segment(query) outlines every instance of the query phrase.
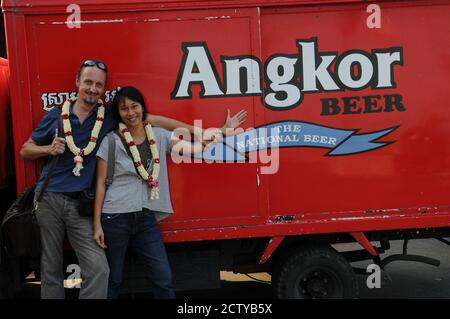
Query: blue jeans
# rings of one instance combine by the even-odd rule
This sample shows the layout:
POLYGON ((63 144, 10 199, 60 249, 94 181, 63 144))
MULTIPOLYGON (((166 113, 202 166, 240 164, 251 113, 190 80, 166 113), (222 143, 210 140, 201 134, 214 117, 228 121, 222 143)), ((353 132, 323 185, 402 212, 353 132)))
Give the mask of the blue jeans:
POLYGON ((160 299, 174 299, 175 295, 172 282, 172 275, 164 245, 162 241, 158 224, 152 211, 145 209, 142 211, 130 213, 108 214, 102 214, 102 225, 105 237, 105 244, 107 245, 106 254, 109 263, 110 271, 108 290, 108 299, 114 299, 118 298, 123 278, 124 261, 129 242, 133 248, 143 262, 145 269, 145 273, 151 283, 152 291, 155 298, 160 299))

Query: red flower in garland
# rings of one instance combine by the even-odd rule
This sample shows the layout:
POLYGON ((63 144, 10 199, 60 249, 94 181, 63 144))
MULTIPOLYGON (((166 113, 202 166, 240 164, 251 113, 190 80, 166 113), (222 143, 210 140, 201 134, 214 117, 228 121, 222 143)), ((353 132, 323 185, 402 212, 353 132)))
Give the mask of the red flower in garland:
POLYGON ((150 183, 150 187, 155 188, 153 187, 158 187, 158 182, 156 181, 151 181, 150 183))
POLYGON ((154 145, 155 144, 155 140, 151 139, 149 142, 150 145, 154 145))
POLYGON ((72 132, 70 131, 66 131, 68 132, 64 132, 64 134, 67 138, 67 136, 71 136, 72 134, 72 132))
POLYGON ((90 139, 90 141, 95 143, 97 140, 97 138, 92 136, 90 139))
POLYGON ((159 164, 160 163, 160 159, 155 159, 155 163, 159 164))
POLYGON ((130 147, 135 146, 135 145, 134 141, 131 141, 126 144, 130 147))
POLYGON ((63 113, 62 118, 66 120, 69 119, 69 115, 68 114, 64 114, 63 113))

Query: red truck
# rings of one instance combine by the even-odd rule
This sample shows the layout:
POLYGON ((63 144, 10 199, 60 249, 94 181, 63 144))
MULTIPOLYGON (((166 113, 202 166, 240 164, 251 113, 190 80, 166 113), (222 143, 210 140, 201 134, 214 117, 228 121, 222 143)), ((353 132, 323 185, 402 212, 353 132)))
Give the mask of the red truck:
MULTIPOLYGON (((437 0, 379 1, 375 5, 359 0, 134 0, 79 0, 76 6, 65 0, 3 0, 2 7, 4 12, 9 62, 17 192, 33 184, 40 172, 39 162, 25 161, 18 155, 21 146, 46 111, 59 105, 75 94, 75 74, 82 59, 96 58, 106 62, 110 72, 104 99, 110 101, 118 87, 132 84, 144 91, 152 112, 190 123, 200 119, 204 128, 222 124, 228 108, 233 114, 244 108, 249 114, 242 130, 195 159, 169 163, 169 177, 175 214, 161 224, 178 289, 217 287, 220 283, 219 271, 226 270, 242 273, 265 271, 271 273, 274 296, 281 298, 323 298, 356 297, 358 288, 351 262, 371 258, 382 267, 393 260, 436 261, 406 253, 383 260, 379 257, 394 239, 437 238, 442 240, 450 234, 450 118, 448 80, 450 73, 450 2, 437 0), (338 252, 332 244, 358 241, 361 248, 355 251, 338 252)), ((130 266, 127 273, 135 291, 148 289, 138 285, 139 270, 130 266)), ((22 272, 39 272, 36 267, 22 272)))
MULTIPOLYGON (((9 89, 9 67, 8 60, 0 57, 0 126, 1 130, 0 137, 0 163, 0 195, 3 199, 7 197, 14 198, 15 192, 14 160, 11 115, 9 89)), ((2 212, 6 210, 11 201, 3 200, 0 206, 2 212)))

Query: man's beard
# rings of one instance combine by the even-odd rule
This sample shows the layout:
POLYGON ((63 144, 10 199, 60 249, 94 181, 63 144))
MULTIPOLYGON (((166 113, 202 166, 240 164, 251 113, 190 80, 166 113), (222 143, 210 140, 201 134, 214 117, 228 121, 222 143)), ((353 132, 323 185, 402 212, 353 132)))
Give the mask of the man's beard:
POLYGON ((91 105, 92 106, 97 104, 98 98, 99 97, 85 96, 83 100, 85 104, 91 105))

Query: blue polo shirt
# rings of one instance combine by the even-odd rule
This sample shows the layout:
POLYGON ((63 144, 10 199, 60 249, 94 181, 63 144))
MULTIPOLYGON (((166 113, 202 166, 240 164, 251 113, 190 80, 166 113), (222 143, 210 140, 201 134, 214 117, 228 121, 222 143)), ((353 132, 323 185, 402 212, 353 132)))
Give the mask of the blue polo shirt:
MULTIPOLYGON (((46 191, 51 192, 74 192, 81 191, 91 186, 92 182, 95 177, 96 161, 96 154, 104 136, 114 128, 115 124, 112 114, 110 105, 105 105, 105 118, 94 150, 88 155, 84 157, 83 165, 84 167, 80 172, 81 175, 77 177, 72 172, 75 166, 74 160, 74 155, 66 145, 64 153, 60 155, 59 159, 48 184, 46 191)), ((32 132, 31 139, 38 145, 48 145, 52 143, 58 123, 61 110, 54 108, 42 117, 38 127, 32 132)), ((97 115, 97 108, 94 109, 81 125, 78 118, 72 111, 73 103, 70 108, 70 121, 75 144, 80 148, 84 148, 88 145, 97 115)), ((46 177, 48 172, 52 157, 47 157, 40 177, 36 186, 36 191, 39 192, 46 177)))

